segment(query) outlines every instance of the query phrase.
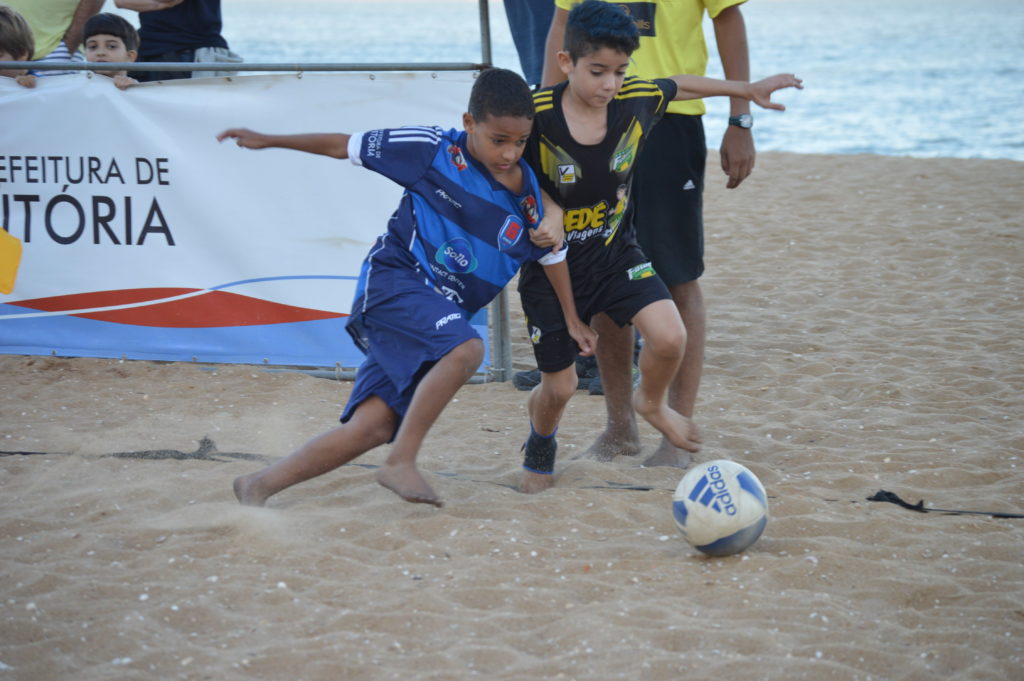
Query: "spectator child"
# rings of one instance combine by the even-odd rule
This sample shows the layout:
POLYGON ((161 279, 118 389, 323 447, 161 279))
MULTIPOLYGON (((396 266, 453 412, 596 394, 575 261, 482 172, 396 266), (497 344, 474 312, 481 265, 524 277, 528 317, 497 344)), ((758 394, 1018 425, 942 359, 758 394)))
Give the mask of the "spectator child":
MULTIPOLYGON (((30 28, 24 18, 15 10, 5 5, 0 5, 0 62, 23 61, 31 60, 34 50, 34 39, 30 28)), ((27 69, 0 69, 0 76, 14 78, 17 83, 25 87, 32 88, 36 86, 36 77, 27 73, 27 69)))
MULTIPOLYGON (((121 16, 110 13, 100 13, 92 17, 86 22, 83 34, 86 60, 91 63, 124 63, 136 61, 139 40, 137 30, 121 16)), ((96 70, 100 74, 112 78, 115 85, 123 90, 140 82, 128 75, 126 71, 96 70)))

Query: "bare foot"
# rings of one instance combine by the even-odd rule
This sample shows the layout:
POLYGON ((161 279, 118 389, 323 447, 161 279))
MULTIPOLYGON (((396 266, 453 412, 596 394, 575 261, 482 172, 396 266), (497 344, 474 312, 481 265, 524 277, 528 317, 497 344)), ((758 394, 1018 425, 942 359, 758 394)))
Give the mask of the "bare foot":
POLYGON ((642 465, 646 467, 663 466, 682 468, 686 468, 690 465, 692 458, 689 452, 674 446, 667 439, 663 438, 657 449, 646 459, 644 460, 642 465))
POLYGON ((553 486, 553 475, 535 473, 530 471, 524 470, 522 476, 520 487, 521 492, 527 494, 533 494, 545 491, 553 486))
POLYGON ((641 450, 638 432, 634 423, 631 429, 624 431, 614 431, 610 428, 606 428, 589 448, 575 458, 580 459, 588 459, 603 462, 609 462, 617 456, 637 456, 641 450))
POLYGON ((256 482, 258 473, 237 477, 233 483, 233 490, 236 497, 242 505, 261 507, 265 505, 267 495, 261 493, 258 489, 256 482))
POLYGON ((413 464, 385 464, 377 472, 375 477, 379 484, 395 493, 405 500, 414 503, 422 503, 443 507, 443 503, 413 464))
POLYGON ((665 439, 675 446, 691 452, 699 451, 701 438, 698 430, 691 420, 664 404, 653 403, 642 398, 642 394, 638 392, 634 397, 634 407, 641 416, 662 433, 665 439))

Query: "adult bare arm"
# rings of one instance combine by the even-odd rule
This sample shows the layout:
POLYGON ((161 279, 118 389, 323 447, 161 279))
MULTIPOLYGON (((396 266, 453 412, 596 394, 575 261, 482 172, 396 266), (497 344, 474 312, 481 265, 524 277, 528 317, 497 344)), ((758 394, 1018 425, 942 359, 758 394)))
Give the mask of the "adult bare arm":
MULTIPOLYGON (((750 80, 749 52, 745 22, 738 4, 723 10, 712 19, 718 51, 722 64, 725 78, 729 80, 746 81, 750 80)), ((722 169, 728 177, 727 188, 736 188, 754 169, 756 152, 752 130, 729 124, 724 132, 720 148, 720 160, 722 169)), ((730 98, 730 118, 750 113, 749 102, 742 98, 730 98)))

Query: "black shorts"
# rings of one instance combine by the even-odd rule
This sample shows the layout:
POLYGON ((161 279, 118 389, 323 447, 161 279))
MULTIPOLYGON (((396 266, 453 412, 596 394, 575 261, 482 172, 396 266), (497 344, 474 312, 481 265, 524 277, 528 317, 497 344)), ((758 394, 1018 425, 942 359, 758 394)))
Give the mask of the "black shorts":
POLYGON ((651 258, 655 270, 668 287, 695 280, 703 274, 704 237, 702 220, 704 179, 707 153, 702 118, 696 115, 666 114, 653 128, 640 154, 632 184, 630 200, 638 242, 645 253, 651 258))
MULTIPOLYGON (((618 260, 619 267, 606 276, 582 282, 582 286, 574 291, 578 316, 588 324, 593 316, 603 312, 621 327, 626 325, 646 306, 659 300, 671 299, 668 290, 638 249, 632 246, 628 258, 618 260)), ((558 372, 573 365, 579 350, 568 332, 559 302, 553 290, 545 280, 542 285, 535 278, 533 286, 520 286, 519 292, 527 327, 538 369, 544 372, 558 372)))

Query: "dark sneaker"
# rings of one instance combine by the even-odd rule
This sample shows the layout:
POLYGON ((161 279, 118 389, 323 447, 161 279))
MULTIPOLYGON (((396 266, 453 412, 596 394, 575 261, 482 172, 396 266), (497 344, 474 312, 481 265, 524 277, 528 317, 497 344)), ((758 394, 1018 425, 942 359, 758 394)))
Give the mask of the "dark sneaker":
MULTIPOLYGON (((587 389, 590 395, 602 395, 604 394, 602 381, 599 374, 590 379, 587 389)), ((640 374, 639 369, 635 364, 632 368, 633 384, 634 391, 639 386, 640 380, 640 374)))
POLYGON ((516 389, 526 391, 531 390, 541 382, 541 372, 537 369, 521 371, 514 374, 512 382, 516 389))

